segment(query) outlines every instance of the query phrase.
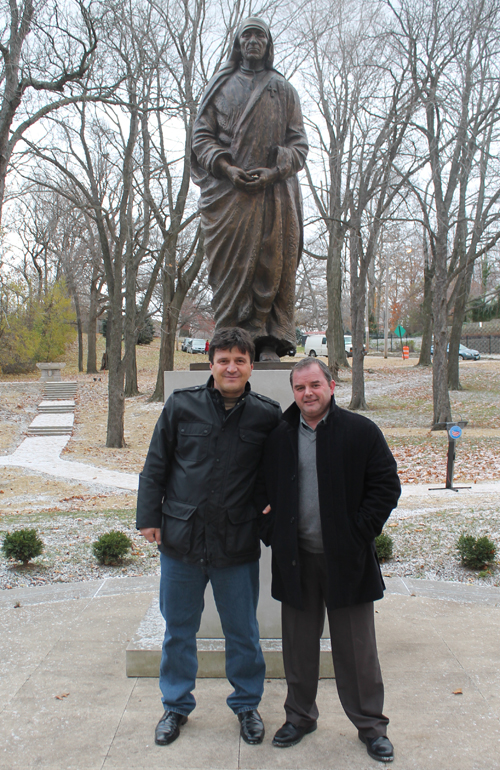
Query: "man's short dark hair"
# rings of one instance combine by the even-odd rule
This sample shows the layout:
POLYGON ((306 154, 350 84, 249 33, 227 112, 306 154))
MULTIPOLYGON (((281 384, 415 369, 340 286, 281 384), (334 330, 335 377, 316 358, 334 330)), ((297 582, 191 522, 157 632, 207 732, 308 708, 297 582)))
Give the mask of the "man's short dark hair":
POLYGON ((209 347, 208 356, 211 364, 214 360, 214 354, 216 350, 230 350, 236 347, 240 352, 249 354, 251 363, 254 363, 255 353, 255 347, 252 339, 249 333, 243 329, 238 327, 222 328, 214 334, 209 347))
POLYGON ((290 371, 290 383, 293 390, 293 378, 294 372, 307 368, 315 364, 319 366, 325 377, 329 385, 332 382, 333 378, 331 373, 327 365, 323 361, 318 359, 314 357, 306 357, 298 361, 290 371))

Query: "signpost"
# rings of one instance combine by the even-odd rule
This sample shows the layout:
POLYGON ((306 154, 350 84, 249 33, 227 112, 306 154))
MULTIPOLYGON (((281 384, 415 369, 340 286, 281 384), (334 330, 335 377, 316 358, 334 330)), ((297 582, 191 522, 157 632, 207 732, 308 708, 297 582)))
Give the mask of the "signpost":
POLYGON ((398 324, 394 331, 395 335, 399 337, 401 342, 401 351, 404 358, 403 347, 403 337, 406 333, 406 331, 402 325, 398 324))
POLYGON ((431 488, 430 491, 439 491, 442 489, 449 489, 453 491, 457 491, 460 489, 470 489, 470 487, 453 487, 454 466, 456 450, 456 443, 462 436, 463 428, 467 425, 467 421, 459 421, 457 422, 448 422, 439 424, 439 428, 446 429, 448 434, 448 450, 447 459, 446 486, 443 488, 431 488))

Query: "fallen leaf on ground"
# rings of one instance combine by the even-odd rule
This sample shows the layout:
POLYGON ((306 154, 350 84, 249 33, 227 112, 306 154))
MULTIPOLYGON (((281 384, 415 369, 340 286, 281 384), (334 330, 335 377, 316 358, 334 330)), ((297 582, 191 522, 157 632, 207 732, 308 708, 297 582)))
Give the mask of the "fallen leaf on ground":
POLYGON ((453 691, 453 694, 457 695, 461 695, 463 694, 462 689, 457 689, 453 691))
POLYGON ((61 700, 69 696, 70 694, 68 691, 67 693, 63 693, 55 696, 55 699, 61 700))

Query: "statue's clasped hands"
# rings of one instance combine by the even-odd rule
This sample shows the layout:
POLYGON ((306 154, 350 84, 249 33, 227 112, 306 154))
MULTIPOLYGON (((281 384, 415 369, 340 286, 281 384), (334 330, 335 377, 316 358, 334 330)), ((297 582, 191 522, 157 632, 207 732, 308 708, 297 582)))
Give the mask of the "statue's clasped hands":
POLYGON ((279 172, 277 168, 270 169, 268 168, 259 168, 246 171, 236 166, 231 165, 224 160, 218 162, 222 171, 236 188, 248 192, 258 192, 277 181, 279 176, 279 172))
POLYGON ((256 192, 263 189, 277 181, 279 172, 278 172, 277 168, 272 169, 266 168, 258 168, 247 172, 245 176, 249 177, 249 181, 246 181, 243 189, 247 192, 256 192))

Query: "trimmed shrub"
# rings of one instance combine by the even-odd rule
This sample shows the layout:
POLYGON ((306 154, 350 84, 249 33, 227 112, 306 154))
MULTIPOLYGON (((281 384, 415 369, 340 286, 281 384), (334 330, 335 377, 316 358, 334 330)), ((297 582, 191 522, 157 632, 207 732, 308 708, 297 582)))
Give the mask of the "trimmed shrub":
POLYGON ((2 544, 2 551, 7 558, 12 558, 18 561, 22 561, 26 566, 30 561, 38 556, 43 552, 44 546, 35 529, 30 529, 26 528, 10 533, 6 535, 2 544))
POLYGON ((392 558, 393 550, 393 540, 391 536, 383 532, 375 538, 375 544, 377 552, 378 557, 380 561, 384 561, 392 558))
POLYGON ((93 543, 92 548, 94 555, 101 564, 107 565, 111 565, 120 561, 127 553, 131 549, 132 545, 130 538, 120 531, 113 530, 102 535, 98 540, 93 543))
POLYGON ((463 565, 472 569, 478 570, 482 569, 493 561, 497 550, 495 543, 485 536, 478 538, 462 533, 457 541, 456 546, 460 556, 461 561, 463 565))

